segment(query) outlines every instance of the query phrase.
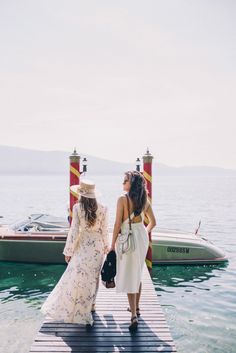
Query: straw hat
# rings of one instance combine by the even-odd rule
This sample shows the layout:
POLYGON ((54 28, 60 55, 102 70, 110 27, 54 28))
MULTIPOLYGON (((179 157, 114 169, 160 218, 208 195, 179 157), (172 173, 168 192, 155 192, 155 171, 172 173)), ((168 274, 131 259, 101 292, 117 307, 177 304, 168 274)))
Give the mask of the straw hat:
POLYGON ((83 179, 85 180, 80 181, 80 184, 78 185, 74 185, 70 186, 70 190, 77 196, 81 196, 89 198, 95 198, 101 195, 100 191, 95 190, 95 184, 93 181, 83 179))

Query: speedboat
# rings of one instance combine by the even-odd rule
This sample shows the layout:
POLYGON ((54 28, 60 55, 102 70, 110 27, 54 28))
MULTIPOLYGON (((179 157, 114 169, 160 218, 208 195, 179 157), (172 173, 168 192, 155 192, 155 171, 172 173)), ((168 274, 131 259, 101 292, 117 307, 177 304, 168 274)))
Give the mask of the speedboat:
POLYGON ((219 263, 227 261, 227 258, 223 251, 216 246, 210 241, 206 238, 196 232, 186 232, 178 230, 168 229, 158 229, 158 231, 152 232, 152 255, 154 264, 202 264, 219 263))
MULTIPOLYGON (((32 214, 27 218, 9 225, 0 224, 0 261, 24 262, 33 263, 65 263, 63 252, 67 235, 69 230, 69 225, 68 220, 63 218, 40 213, 42 214, 32 214)), ((194 233, 168 229, 159 229, 152 232, 152 243, 153 263, 161 265, 166 264, 198 264, 220 263, 228 260, 222 250, 217 247, 210 241, 196 232, 194 233)), ((110 229, 110 238, 112 233, 110 229)))
POLYGON ((69 223, 66 219, 41 213, 39 214, 32 214, 27 218, 21 220, 9 225, 4 224, 0 225, 0 261, 22 262, 31 263, 65 263, 63 252, 64 247, 69 228, 69 223))

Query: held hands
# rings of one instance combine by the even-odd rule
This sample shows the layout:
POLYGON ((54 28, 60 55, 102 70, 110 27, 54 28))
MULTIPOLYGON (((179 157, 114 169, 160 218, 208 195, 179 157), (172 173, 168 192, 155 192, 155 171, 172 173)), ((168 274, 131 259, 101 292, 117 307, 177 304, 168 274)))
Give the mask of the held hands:
POLYGON ((110 246, 109 253, 111 251, 115 251, 115 245, 113 244, 111 244, 111 248, 110 246))
POLYGON ((71 256, 65 256, 65 262, 69 263, 71 259, 71 256))

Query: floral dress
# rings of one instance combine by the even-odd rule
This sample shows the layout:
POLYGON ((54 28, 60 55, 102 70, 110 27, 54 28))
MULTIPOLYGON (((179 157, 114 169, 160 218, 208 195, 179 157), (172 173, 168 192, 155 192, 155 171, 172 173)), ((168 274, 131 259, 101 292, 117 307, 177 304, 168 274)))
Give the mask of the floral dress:
POLYGON ((94 226, 89 227, 85 219, 85 214, 80 205, 80 203, 76 203, 73 207, 72 223, 71 224, 64 249, 63 254, 71 257, 66 269, 58 282, 42 306, 40 310, 43 314, 48 316, 53 319, 69 323, 88 324, 93 324, 91 312, 92 305, 95 301, 98 288, 100 271, 103 263, 104 255, 107 251, 109 246, 108 241, 108 215, 107 208, 98 203, 97 218, 94 226))

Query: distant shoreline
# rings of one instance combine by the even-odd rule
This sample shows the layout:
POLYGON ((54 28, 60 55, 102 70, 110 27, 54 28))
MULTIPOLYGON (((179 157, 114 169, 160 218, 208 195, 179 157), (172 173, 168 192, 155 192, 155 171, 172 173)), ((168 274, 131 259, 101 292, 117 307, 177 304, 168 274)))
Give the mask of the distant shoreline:
MULTIPOLYGON (((69 170, 69 157, 70 153, 65 151, 41 151, 0 145, 0 175, 67 175, 69 170)), ((174 167, 159 163, 153 162, 153 175, 160 176, 164 175, 169 176, 236 176, 236 170, 232 169, 227 169, 219 167, 201 166, 190 166, 174 167)), ((125 163, 117 162, 84 154, 81 155, 87 158, 88 162, 88 171, 90 175, 122 175, 126 170, 135 169, 135 161, 132 163, 125 163)))

